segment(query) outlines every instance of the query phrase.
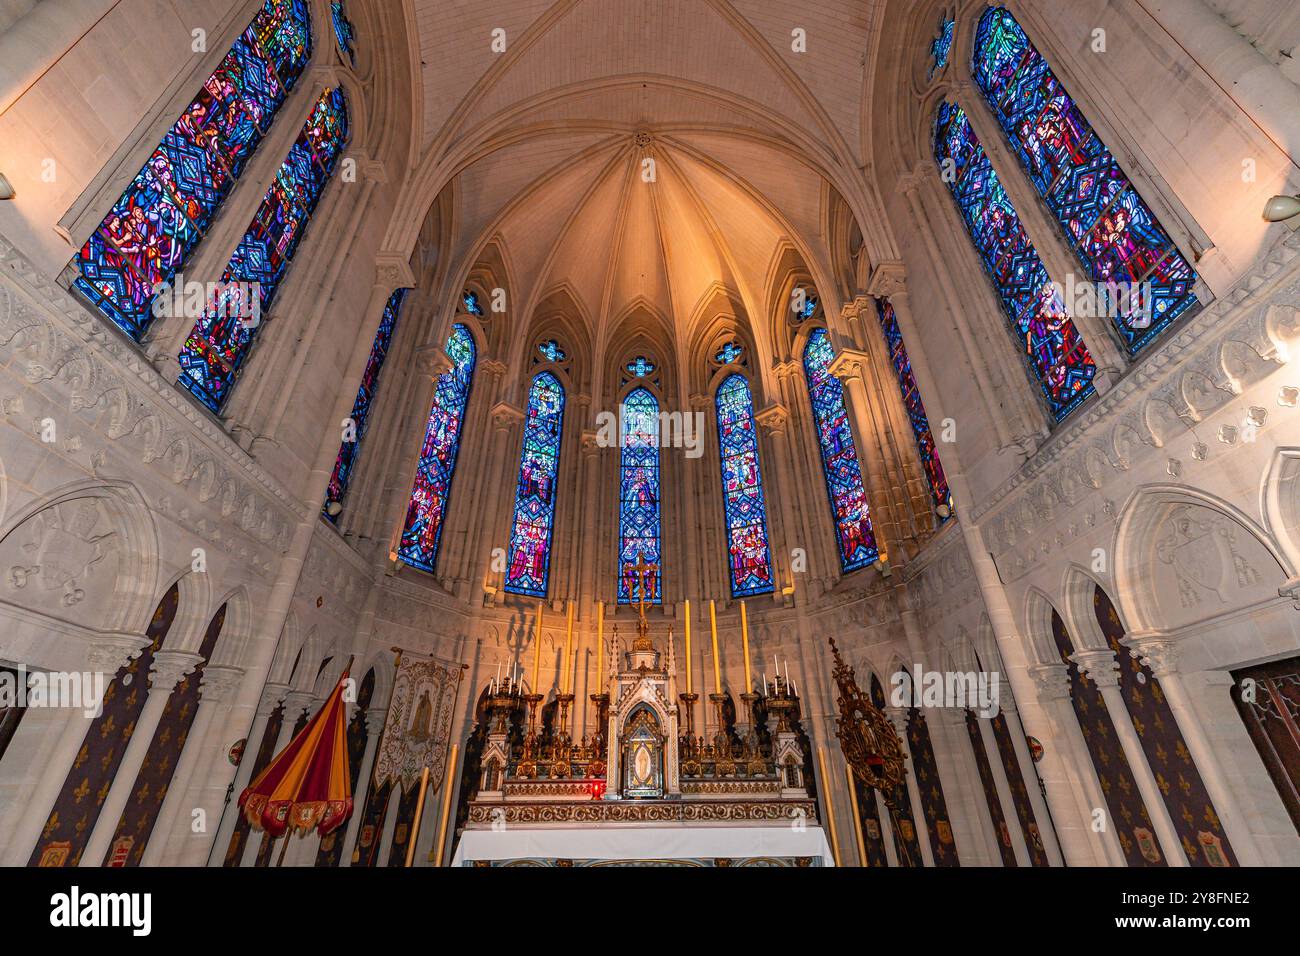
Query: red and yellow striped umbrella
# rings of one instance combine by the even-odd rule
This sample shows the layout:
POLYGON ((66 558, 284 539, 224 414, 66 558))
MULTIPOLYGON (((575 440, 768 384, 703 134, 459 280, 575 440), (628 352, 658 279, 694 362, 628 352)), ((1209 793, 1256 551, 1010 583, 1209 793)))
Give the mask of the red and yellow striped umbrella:
POLYGON ((348 683, 350 666, 321 709, 240 795, 238 804, 250 826, 275 838, 289 830, 304 834, 313 828, 323 837, 347 821, 353 810, 346 740, 345 706, 343 692, 348 683))

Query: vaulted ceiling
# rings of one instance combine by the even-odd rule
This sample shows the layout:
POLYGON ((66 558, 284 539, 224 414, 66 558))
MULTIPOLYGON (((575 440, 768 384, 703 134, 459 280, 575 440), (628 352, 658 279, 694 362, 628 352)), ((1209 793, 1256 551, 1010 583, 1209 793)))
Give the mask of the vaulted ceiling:
POLYGON ((557 288, 568 290, 597 344, 621 318, 637 306, 656 312, 685 341, 706 302, 719 289, 756 316, 769 309, 774 265, 793 246, 816 280, 833 275, 827 224, 841 196, 861 221, 876 207, 862 173, 867 151, 862 138, 865 68, 879 10, 875 0, 827 0, 811 10, 777 0, 414 0, 420 67, 416 169, 411 206, 423 212, 439 189, 453 189, 450 294, 488 242, 496 243, 508 266, 515 314, 527 316, 557 288))

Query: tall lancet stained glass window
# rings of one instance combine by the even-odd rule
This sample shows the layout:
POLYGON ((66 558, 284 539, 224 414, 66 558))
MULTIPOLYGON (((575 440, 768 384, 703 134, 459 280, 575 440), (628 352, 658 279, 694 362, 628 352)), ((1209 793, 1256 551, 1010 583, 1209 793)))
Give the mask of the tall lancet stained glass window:
POLYGON ((511 592, 545 598, 549 576, 549 563, 555 508, 557 479, 565 400, 565 392, 559 380, 551 372, 543 372, 534 379, 529 393, 516 495, 507 560, 505 589, 511 592))
POLYGON ((937 451, 923 403, 914 377, 906 348, 893 306, 887 299, 877 300, 878 315, 892 365, 895 371, 904 405, 913 431, 919 456, 930 490, 933 505, 943 520, 950 516, 952 505, 951 493, 937 451))
POLYGON ((342 90, 326 89, 320 96, 222 274, 223 289, 194 326, 178 357, 181 370, 180 382, 211 410, 218 413, 226 399, 301 241, 324 188, 333 173, 348 136, 348 110, 342 90))
POLYGON ((1197 300, 1193 291, 1195 272, 1077 106, 1010 12, 1002 8, 989 8, 977 28, 972 66, 974 77, 1035 186, 1058 221, 1087 272, 1087 280, 1107 289, 1108 311, 1130 354, 1136 354, 1197 300))
POLYGON ((367 429, 371 406, 377 389, 380 375, 387 355, 406 290, 398 289, 392 293, 385 306, 371 348, 350 418, 350 426, 345 426, 346 433, 340 447, 329 483, 323 513, 328 520, 335 521, 341 512, 361 442, 367 429))
POLYGON ((824 328, 816 328, 810 335, 803 353, 805 374, 817 432, 817 438, 834 526, 842 571, 846 573, 875 563, 879 556, 874 537, 869 506, 843 395, 843 384, 831 373, 830 366, 834 356, 828 333, 824 328))
POLYGON ((642 386, 630 391, 622 403, 621 440, 618 601, 625 604, 639 602, 644 587, 646 602, 661 603, 661 580, 660 458, 659 403, 653 394, 642 386), (646 573, 639 584, 635 568, 641 562, 656 568, 646 573))
POLYGON ((453 365, 438 377, 398 551, 399 558, 407 564, 430 572, 434 571, 460 445, 463 422, 476 364, 476 348, 472 334, 463 324, 456 324, 446 342, 446 352, 453 365))
POLYGON ((990 277, 1017 339, 1043 390, 1054 419, 1060 421, 1093 392, 1094 361, 1066 311, 1058 291, 1024 229, 963 109, 948 101, 939 105, 935 127, 934 154, 985 270, 990 277))
POLYGON ((267 0, 193 98, 74 259, 72 286, 136 341, 142 338, 156 314, 169 315, 172 296, 158 294, 166 291, 207 230, 307 64, 310 54, 310 26, 307 0, 267 0))
POLYGON ((716 399, 723 495, 732 596, 739 597, 770 592, 775 588, 767 527, 765 499, 760 466, 752 396, 748 382, 742 374, 734 373, 719 386, 716 399))

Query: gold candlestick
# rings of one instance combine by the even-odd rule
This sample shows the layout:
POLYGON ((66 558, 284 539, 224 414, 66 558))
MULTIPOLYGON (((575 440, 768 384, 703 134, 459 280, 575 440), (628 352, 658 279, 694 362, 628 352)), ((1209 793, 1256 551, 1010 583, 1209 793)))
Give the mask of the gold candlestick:
POLYGON ((685 599, 685 676, 686 692, 689 696, 692 692, 692 660, 690 599, 685 599))
POLYGON ((603 689, 604 663, 603 626, 604 621, 603 604, 603 600, 597 603, 597 620, 598 628, 597 651, 597 676, 596 687, 598 693, 603 689))
POLYGON ((740 609, 742 629, 742 646, 744 661, 744 692, 749 693, 752 689, 751 671, 746 604, 742 599, 740 603, 740 609))
POLYGON ((572 667, 573 601, 567 601, 566 606, 566 635, 565 654, 561 664, 563 674, 562 693, 569 694, 573 678, 572 667))
POLYGON ((544 602, 539 599, 536 629, 535 650, 531 691, 535 694, 540 692, 539 678, 544 602))
POLYGON ((714 599, 710 599, 710 620, 712 643, 712 653, 715 684, 715 694, 721 695, 721 681, 716 619, 716 608, 714 599))

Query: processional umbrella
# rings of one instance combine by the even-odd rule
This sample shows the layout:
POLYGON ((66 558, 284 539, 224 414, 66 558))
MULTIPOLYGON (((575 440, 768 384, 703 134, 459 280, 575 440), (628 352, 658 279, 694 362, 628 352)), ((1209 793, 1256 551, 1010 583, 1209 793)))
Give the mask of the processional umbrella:
POLYGON ((322 707, 293 739, 241 793, 237 803, 252 829, 266 832, 272 839, 285 835, 280 860, 288 843, 287 833, 295 832, 304 835, 314 827, 323 838, 346 822, 354 812, 347 751, 344 690, 349 680, 350 663, 338 684, 322 707))

